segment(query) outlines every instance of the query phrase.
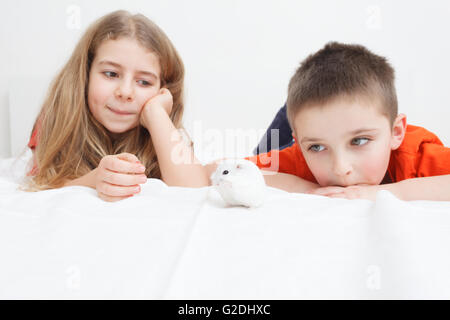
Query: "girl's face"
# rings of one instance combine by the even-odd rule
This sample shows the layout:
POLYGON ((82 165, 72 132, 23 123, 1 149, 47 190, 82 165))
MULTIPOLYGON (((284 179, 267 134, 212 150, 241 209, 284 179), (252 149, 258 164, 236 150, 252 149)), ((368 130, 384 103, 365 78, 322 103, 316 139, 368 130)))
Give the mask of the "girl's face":
POLYGON ((143 47, 134 39, 128 38, 120 38, 115 40, 106 40, 98 48, 91 66, 88 89, 88 106, 94 117, 112 133, 122 133, 134 128, 139 125, 141 111, 147 101, 157 94, 160 88, 160 66, 158 57, 154 53, 143 47))

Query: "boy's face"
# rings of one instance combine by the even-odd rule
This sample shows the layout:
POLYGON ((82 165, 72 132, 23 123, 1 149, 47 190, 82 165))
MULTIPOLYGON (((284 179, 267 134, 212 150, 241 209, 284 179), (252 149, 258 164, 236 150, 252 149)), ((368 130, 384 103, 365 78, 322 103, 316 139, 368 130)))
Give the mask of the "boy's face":
POLYGON ((89 108, 95 118, 112 133, 121 133, 136 127, 139 123, 141 110, 147 101, 158 93, 160 86, 160 68, 158 56, 140 45, 136 40, 128 38, 120 38, 116 40, 105 40, 98 48, 89 74, 88 97, 89 108))
POLYGON ((380 108, 375 103, 363 98, 358 99, 338 98, 324 105, 312 105, 300 111, 294 119, 294 134, 310 169, 320 186, 339 186, 362 185, 366 184, 377 185, 381 183, 387 171, 391 151, 399 147, 403 139, 406 128, 406 117, 400 114, 395 121, 392 132, 388 118, 380 112, 380 108))

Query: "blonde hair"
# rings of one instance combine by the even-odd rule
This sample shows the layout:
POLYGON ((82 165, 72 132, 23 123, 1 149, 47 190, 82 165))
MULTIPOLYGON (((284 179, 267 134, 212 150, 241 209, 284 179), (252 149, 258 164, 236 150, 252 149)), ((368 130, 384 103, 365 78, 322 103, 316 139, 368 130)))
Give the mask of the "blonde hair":
POLYGON ((82 36, 69 60, 52 82, 40 112, 32 130, 38 130, 38 141, 34 156, 38 171, 28 182, 29 191, 33 191, 62 187, 66 181, 81 177, 97 167, 101 159, 107 155, 128 152, 136 155, 145 166, 147 177, 162 178, 155 150, 148 131, 140 125, 122 134, 116 139, 112 139, 107 129, 92 116, 87 103, 87 93, 90 68, 98 48, 104 40, 131 37, 158 56, 161 69, 161 86, 169 89, 173 97, 173 106, 170 117, 176 128, 182 129, 184 77, 184 65, 178 53, 168 38, 158 26, 141 14, 132 15, 128 12, 120 10, 111 13, 95 21, 82 36))

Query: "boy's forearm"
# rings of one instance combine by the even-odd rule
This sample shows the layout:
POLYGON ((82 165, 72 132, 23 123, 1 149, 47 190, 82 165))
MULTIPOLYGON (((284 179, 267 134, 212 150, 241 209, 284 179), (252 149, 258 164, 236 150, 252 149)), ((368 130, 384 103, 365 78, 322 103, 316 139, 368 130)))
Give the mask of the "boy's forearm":
POLYGON ((208 179, 204 168, 195 157, 193 153, 193 148, 185 143, 181 135, 175 127, 164 109, 160 108, 154 108, 151 112, 147 113, 146 125, 150 133, 157 156, 160 169, 163 181, 170 186, 201 187, 208 185, 208 179))
POLYGON ((405 200, 423 200, 446 201, 450 201, 450 175, 443 175, 441 176, 426 177, 414 178, 405 180, 385 186, 381 185, 381 189, 386 189, 390 191, 400 199, 405 200))
POLYGON ((267 171, 263 171, 265 181, 268 186, 284 190, 284 191, 296 193, 304 193, 319 187, 319 185, 315 183, 305 180, 294 175, 283 173, 275 173, 267 171))

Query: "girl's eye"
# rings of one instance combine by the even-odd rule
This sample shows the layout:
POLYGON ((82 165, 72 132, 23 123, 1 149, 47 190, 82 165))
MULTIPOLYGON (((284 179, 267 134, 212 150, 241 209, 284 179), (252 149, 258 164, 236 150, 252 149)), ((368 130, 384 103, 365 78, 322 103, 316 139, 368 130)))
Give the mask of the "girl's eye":
POLYGON ((311 145, 308 150, 310 150, 314 152, 319 152, 323 150, 325 148, 321 145, 311 145), (323 149, 320 149, 321 148, 323 149))
POLYGON ((361 146, 362 145, 366 144, 369 140, 368 138, 355 138, 352 140, 352 144, 355 145, 361 146))
POLYGON ((138 83, 141 85, 146 86, 150 86, 151 84, 151 83, 145 80, 138 80, 138 83))
POLYGON ((110 71, 106 71, 102 73, 104 74, 109 78, 117 77, 118 74, 115 72, 110 71))

